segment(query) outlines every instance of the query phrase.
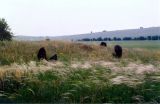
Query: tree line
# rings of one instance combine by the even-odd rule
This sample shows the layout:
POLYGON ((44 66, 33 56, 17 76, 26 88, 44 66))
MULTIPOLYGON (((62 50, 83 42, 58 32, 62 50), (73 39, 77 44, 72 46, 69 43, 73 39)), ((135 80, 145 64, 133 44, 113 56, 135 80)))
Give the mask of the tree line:
POLYGON ((117 37, 109 38, 110 37, 101 38, 103 37, 93 38, 85 38, 77 40, 79 41, 125 41, 138 40, 160 40, 160 36, 159 35, 155 35, 153 36, 146 36, 132 37, 125 37, 121 38, 117 37))

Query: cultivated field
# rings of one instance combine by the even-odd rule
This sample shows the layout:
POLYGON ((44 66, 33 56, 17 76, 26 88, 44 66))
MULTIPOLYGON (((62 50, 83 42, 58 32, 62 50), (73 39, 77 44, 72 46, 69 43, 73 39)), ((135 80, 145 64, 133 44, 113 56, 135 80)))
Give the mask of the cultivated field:
POLYGON ((28 42, 19 42, 14 41, 10 42, 0 42, 0 102, 20 102, 47 103, 51 102, 58 103, 62 103, 66 102, 71 103, 134 103, 143 103, 147 102, 151 103, 156 103, 160 102, 160 59, 160 54, 159 45, 157 42, 153 43, 147 43, 142 44, 141 42, 133 42, 129 44, 124 42, 118 43, 109 43, 109 47, 100 47, 99 45, 95 44, 86 45, 81 43, 77 43, 57 41, 50 41, 28 42), (37 59, 37 53, 40 47, 45 47, 47 52, 47 56, 49 57, 56 53, 58 54, 58 62, 50 62, 43 60, 39 62, 37 59), (114 44, 120 44, 124 47, 123 50, 123 57, 120 59, 116 59, 112 56, 113 48, 114 44), (150 50, 154 48, 154 51, 150 50))

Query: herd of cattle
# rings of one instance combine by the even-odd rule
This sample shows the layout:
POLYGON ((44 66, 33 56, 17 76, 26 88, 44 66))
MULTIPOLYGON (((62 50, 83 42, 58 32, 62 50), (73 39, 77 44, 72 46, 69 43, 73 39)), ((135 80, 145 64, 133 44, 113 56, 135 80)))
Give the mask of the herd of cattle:
MULTIPOLYGON (((50 61, 56 60, 54 61, 58 60, 57 55, 58 54, 55 54, 51 57, 48 59, 46 55, 46 51, 44 47, 40 48, 37 55, 38 59, 39 60, 44 59, 50 61)), ((122 56, 122 47, 119 45, 115 45, 114 48, 114 52, 111 54, 116 58, 121 58, 122 56)), ((105 42, 101 42, 100 45, 100 46, 105 47, 107 47, 107 44, 105 42)))

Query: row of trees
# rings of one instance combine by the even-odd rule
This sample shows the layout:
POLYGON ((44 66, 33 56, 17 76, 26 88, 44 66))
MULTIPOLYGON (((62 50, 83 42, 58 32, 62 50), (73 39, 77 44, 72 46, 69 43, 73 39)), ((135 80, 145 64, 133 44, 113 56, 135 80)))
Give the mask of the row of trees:
POLYGON ((134 37, 135 38, 130 37, 118 38, 119 37, 107 38, 109 37, 104 38, 100 37, 96 38, 89 39, 91 38, 85 38, 77 41, 123 41, 121 40, 125 41, 136 40, 160 40, 160 36, 156 35, 154 36, 148 36, 144 37, 146 36, 134 37))
POLYGON ((2 20, 0 17, 0 41, 8 40, 8 41, 12 40, 12 36, 13 38, 11 30, 8 25, 6 21, 4 21, 6 20, 2 18, 2 20))

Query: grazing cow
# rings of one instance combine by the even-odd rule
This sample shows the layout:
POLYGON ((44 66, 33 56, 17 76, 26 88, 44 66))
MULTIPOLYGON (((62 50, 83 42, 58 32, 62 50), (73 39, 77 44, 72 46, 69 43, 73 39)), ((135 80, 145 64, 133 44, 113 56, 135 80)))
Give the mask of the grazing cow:
POLYGON ((40 47, 38 54, 37 53, 38 60, 44 59, 47 60, 46 53, 46 51, 44 47, 42 47, 41 49, 40 47))
POLYGON ((53 55, 49 60, 56 60, 54 61, 58 60, 57 54, 53 55))
POLYGON ((115 53, 114 51, 113 56, 117 58, 121 58, 122 56, 122 47, 120 45, 116 45, 114 48, 115 53))
POLYGON ((100 45, 101 46, 107 47, 107 46, 106 42, 101 42, 100 45))

